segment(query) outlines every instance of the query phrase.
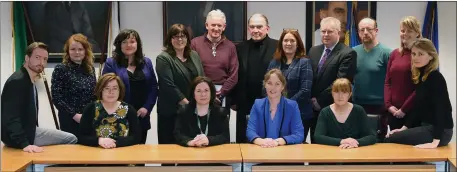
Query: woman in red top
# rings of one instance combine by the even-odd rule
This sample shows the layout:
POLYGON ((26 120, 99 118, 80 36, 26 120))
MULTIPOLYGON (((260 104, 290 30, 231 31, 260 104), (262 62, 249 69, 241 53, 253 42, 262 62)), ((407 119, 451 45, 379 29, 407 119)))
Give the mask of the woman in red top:
POLYGON ((411 46, 417 39, 422 37, 420 23, 414 16, 406 16, 400 23, 400 31, 401 47, 396 49, 390 54, 384 88, 384 97, 385 107, 388 111, 388 124, 391 130, 401 128, 404 124, 404 118, 411 108, 415 94, 414 89, 415 89, 411 75, 411 46))

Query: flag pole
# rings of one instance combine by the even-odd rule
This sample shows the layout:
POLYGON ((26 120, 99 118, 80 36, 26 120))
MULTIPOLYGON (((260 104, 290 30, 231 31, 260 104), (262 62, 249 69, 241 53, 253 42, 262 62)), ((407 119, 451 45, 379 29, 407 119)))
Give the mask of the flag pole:
MULTIPOLYGON (((56 129, 59 130, 60 130, 59 123, 58 125, 56 114, 52 101, 51 94, 49 89, 48 84, 46 77, 45 70, 43 70, 41 74, 41 75, 43 79, 47 95, 54 121, 56 129)), ((25 6, 24 2, 21 2, 24 12, 24 13, 29 30, 31 37, 33 42, 35 42, 34 36, 32 30, 30 22, 30 18, 29 17, 26 9, 25 6)))

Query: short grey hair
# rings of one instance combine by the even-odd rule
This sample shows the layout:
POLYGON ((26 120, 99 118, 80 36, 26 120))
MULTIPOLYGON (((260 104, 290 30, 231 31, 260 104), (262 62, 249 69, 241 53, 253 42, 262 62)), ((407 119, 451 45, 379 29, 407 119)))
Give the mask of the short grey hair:
POLYGON ((323 25, 330 25, 331 28, 336 29, 339 33, 341 30, 341 23, 337 18, 331 17, 327 17, 323 19, 322 19, 320 23, 320 25, 321 29, 323 25))
POLYGON ((221 10, 217 9, 215 10, 213 10, 209 12, 206 18, 206 22, 208 22, 208 20, 214 17, 218 17, 222 18, 222 19, 225 25, 226 21, 226 17, 225 15, 221 10))
POLYGON ((248 20, 248 25, 250 23, 251 19, 251 18, 256 17, 260 17, 264 19, 267 27, 268 25, 269 27, 269 22, 267 17, 263 14, 259 13, 254 13, 254 14, 250 16, 248 20))

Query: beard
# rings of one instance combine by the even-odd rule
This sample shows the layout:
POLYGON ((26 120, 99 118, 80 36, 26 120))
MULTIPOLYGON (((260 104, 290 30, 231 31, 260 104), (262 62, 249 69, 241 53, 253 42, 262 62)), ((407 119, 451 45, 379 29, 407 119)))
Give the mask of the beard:
POLYGON ((28 67, 29 69, 38 74, 42 73, 44 69, 43 68, 43 67, 38 65, 32 66, 29 64, 28 67))

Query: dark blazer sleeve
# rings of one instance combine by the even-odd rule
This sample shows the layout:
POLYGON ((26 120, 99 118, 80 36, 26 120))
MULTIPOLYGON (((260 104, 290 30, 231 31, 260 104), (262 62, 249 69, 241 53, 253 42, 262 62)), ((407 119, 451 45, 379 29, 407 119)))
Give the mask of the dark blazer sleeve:
MULTIPOLYGON (((289 114, 293 117, 291 117, 291 122, 289 127, 291 131, 290 135, 284 136, 283 138, 286 142, 286 144, 298 144, 303 142, 304 138, 304 128, 302 122, 298 105, 296 102, 297 101, 291 101, 289 105, 291 105, 293 109, 292 113, 289 114)), ((282 114, 285 115, 287 114, 282 114)))
POLYGON ((170 101, 175 103, 176 104, 180 101, 187 97, 185 97, 185 96, 179 89, 175 84, 171 67, 170 60, 167 60, 167 56, 166 58, 163 54, 157 56, 156 62, 157 68, 156 66, 157 73, 159 80, 162 84, 161 83, 160 91, 165 93, 162 95, 168 95, 167 98, 171 100, 170 101))
POLYGON ((153 108, 156 103, 158 91, 157 83, 157 79, 155 74, 153 65, 151 61, 148 57, 145 57, 148 69, 151 76, 151 80, 149 81, 150 85, 149 90, 150 88, 149 93, 147 97, 147 99, 143 107, 147 109, 149 111, 146 113, 150 114, 153 108))
POLYGON ((257 123, 261 122, 259 118, 259 117, 263 117, 263 112, 259 112, 258 107, 259 105, 260 107, 262 103, 261 100, 257 99, 258 100, 255 100, 254 104, 249 115, 250 115, 247 127, 246 134, 248 140, 251 144, 257 138, 261 138, 258 134, 257 127, 256 129, 257 123))
POLYGON ((95 115, 95 105, 93 101, 92 103, 88 104, 85 108, 82 115, 79 126, 80 134, 78 137, 78 142, 83 145, 97 147, 99 146, 98 142, 98 138, 96 134, 95 129, 93 126, 93 122, 95 115))
MULTIPOLYGON (((208 136, 209 143, 208 146, 212 146, 217 145, 228 143, 230 142, 229 121, 228 114, 231 112, 227 109, 218 107, 214 107, 215 112, 214 116, 216 120, 209 120, 212 122, 217 122, 213 124, 207 124, 215 127, 211 127, 216 129, 218 134, 214 136, 208 136)), ((214 114, 211 114, 210 118, 214 117, 212 115, 214 114)))
POLYGON ((137 115, 137 111, 133 106, 129 105, 127 115, 128 120, 129 124, 129 129, 128 136, 124 137, 120 137, 117 139, 116 140, 116 147, 121 147, 130 146, 132 145, 139 144, 141 136, 140 129, 139 121, 137 115))
POLYGON ((24 83, 18 79, 8 81, 5 83, 1 97, 2 101, 1 102, 1 114, 2 134, 7 133, 9 138, 10 138, 14 145, 9 146, 20 148, 22 149, 26 147, 31 144, 27 138, 27 135, 23 128, 20 116, 25 113, 26 110, 23 107, 24 98, 29 97, 24 90, 27 90, 24 83), (4 99, 8 99, 7 101, 4 99))
POLYGON ((183 105, 182 107, 181 105, 177 112, 177 117, 175 121, 175 126, 173 134, 178 144, 182 146, 188 146, 187 143, 195 138, 193 137, 189 137, 190 128, 189 127, 189 121, 187 117, 189 115, 188 112, 188 105, 183 105))
MULTIPOLYGON (((337 74, 337 78, 346 78, 352 83, 356 71, 357 61, 357 53, 352 49, 346 47, 341 51, 348 51, 341 54, 340 58, 342 59, 339 65, 337 74)), ((333 101, 331 94, 331 89, 332 85, 330 85, 330 86, 320 93, 320 95, 316 98, 319 105, 323 108, 325 108, 321 106, 326 106, 330 105, 333 101)))
POLYGON ((106 74, 107 73, 116 73, 115 69, 114 68, 113 63, 115 63, 114 59, 111 57, 112 58, 108 58, 104 64, 104 66, 102 71, 102 75, 106 74))
POLYGON ((311 60, 302 60, 304 61, 300 63, 299 73, 300 85, 300 90, 294 95, 289 99, 297 101, 300 100, 307 98, 309 99, 311 97, 311 93, 313 76, 313 72, 311 64, 311 60))

